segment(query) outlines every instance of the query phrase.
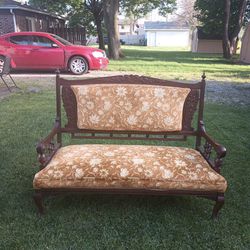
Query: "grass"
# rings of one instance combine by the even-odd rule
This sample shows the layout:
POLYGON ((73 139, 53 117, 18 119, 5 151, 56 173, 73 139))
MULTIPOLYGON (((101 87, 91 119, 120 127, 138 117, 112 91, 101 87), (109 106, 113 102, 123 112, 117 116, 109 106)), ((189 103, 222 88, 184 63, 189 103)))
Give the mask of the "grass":
MULTIPOLYGON (((47 215, 41 218, 37 216, 36 209, 32 201, 32 180, 38 169, 35 151, 35 143, 49 132, 55 116, 55 97, 53 91, 45 90, 40 93, 22 93, 13 95, 0 102, 0 157, 1 161, 0 180, 0 249, 95 249, 250 249, 250 220, 249 213, 250 203, 249 182, 250 170, 249 166, 250 158, 250 132, 249 128, 250 120, 250 108, 241 108, 212 104, 207 104, 205 110, 205 116, 208 132, 227 147, 228 152, 222 172, 229 184, 226 194, 226 204, 221 213, 221 217, 219 221, 210 220, 213 202, 208 200, 191 197, 140 197, 118 196, 82 196, 52 197, 46 200, 47 215)), ((192 140, 187 143, 192 145, 192 140)))
POLYGON ((123 51, 126 57, 117 61, 111 60, 109 65, 108 70, 113 71, 128 71, 156 77, 160 77, 165 79, 186 80, 198 80, 204 70, 206 72, 208 80, 226 81, 240 83, 249 82, 250 74, 250 65, 240 65, 238 61, 238 54, 233 61, 230 61, 223 59, 221 54, 191 53, 193 52, 178 48, 174 48, 170 50, 170 48, 134 46, 123 46, 123 51))

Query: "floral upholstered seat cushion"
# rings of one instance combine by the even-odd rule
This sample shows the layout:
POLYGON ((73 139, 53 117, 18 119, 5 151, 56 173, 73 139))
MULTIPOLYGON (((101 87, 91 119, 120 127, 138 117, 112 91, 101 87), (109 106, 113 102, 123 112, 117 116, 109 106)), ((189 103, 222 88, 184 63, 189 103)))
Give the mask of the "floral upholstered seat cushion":
POLYGON ((36 174, 33 183, 34 189, 51 188, 128 188, 175 190, 204 191, 210 191, 225 192, 227 187, 227 183, 225 179, 211 168, 198 151, 193 149, 177 147, 151 146, 121 145, 71 145, 59 149, 49 164, 42 170, 36 174))
POLYGON ((94 85, 73 85, 71 87, 76 97, 77 107, 77 125, 79 129, 114 130, 155 131, 179 131, 182 129, 183 109, 186 98, 190 91, 190 88, 133 84, 98 84, 94 85))

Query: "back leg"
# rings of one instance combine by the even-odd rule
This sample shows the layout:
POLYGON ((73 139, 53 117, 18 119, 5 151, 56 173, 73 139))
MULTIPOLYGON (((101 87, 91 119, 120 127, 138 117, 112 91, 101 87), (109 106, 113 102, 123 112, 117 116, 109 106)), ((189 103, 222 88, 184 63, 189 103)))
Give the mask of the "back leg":
POLYGON ((43 197, 42 193, 37 193, 39 192, 35 193, 33 196, 33 199, 37 207, 40 214, 42 215, 46 212, 45 211, 43 204, 43 197))
POLYGON ((214 206, 212 215, 212 219, 217 219, 218 217, 218 213, 223 206, 224 204, 224 194, 219 194, 217 197, 216 204, 214 206))

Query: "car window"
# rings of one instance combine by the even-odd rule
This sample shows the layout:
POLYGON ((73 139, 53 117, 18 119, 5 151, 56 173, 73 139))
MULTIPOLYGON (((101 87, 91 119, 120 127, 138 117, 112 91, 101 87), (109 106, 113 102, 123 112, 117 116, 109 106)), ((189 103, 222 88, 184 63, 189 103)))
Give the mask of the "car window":
POLYGON ((52 44, 54 44, 54 42, 48 38, 43 36, 33 36, 32 39, 32 45, 35 46, 50 47, 52 47, 52 44))
POLYGON ((30 45, 31 43, 30 36, 24 35, 20 35, 16 36, 11 36, 9 39, 10 42, 14 44, 23 45, 30 45))
POLYGON ((64 45, 74 45, 68 41, 64 39, 59 36, 55 35, 50 35, 64 45))

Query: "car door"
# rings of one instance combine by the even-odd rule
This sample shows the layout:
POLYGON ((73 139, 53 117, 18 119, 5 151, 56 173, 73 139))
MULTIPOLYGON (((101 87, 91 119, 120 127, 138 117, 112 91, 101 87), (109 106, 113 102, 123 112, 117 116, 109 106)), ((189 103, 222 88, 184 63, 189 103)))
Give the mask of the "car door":
POLYGON ((32 37, 32 41, 31 45, 32 49, 31 52, 33 64, 33 67, 37 68, 46 69, 51 69, 62 68, 64 64, 64 49, 46 36, 38 35, 33 35, 32 37))
POLYGON ((17 69, 20 68, 20 69, 24 68, 28 68, 32 65, 30 65, 31 57, 31 36, 25 35, 13 35, 8 38, 8 41, 11 45, 10 55, 17 69))

